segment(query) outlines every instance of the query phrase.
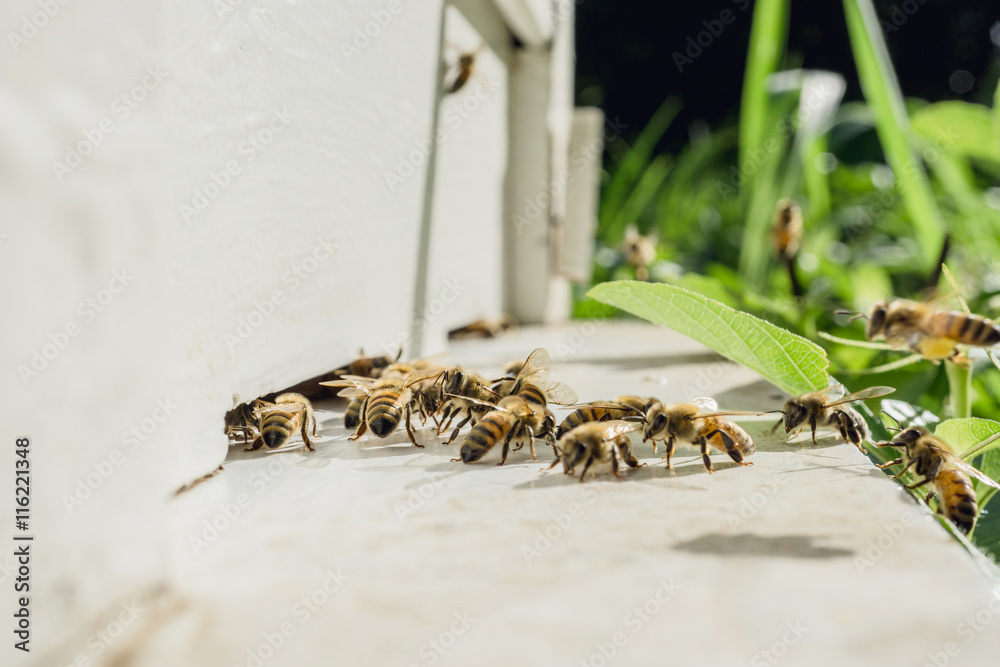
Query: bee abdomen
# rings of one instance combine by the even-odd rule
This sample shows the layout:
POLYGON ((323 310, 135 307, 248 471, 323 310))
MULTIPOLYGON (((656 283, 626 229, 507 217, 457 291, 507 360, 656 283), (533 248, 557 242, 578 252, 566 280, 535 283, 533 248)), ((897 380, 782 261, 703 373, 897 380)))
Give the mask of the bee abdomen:
POLYGON ((547 405, 547 399, 545 393, 535 386, 530 384, 527 384, 522 387, 518 393, 518 396, 531 403, 544 407, 547 405))
POLYGON ((368 426, 377 437, 384 438, 391 434, 398 425, 402 415, 402 407, 399 402, 400 393, 395 391, 378 392, 370 398, 366 409, 366 421, 368 426))
POLYGON ((461 450, 461 457, 464 463, 476 462, 483 457, 500 439, 506 435, 510 427, 510 423, 501 416, 495 413, 490 413, 480 420, 463 440, 461 450))
POLYGON ((344 420, 345 428, 350 429, 357 428, 360 422, 360 413, 363 402, 363 398, 352 398, 349 403, 345 412, 344 420))
POLYGON ((295 429, 295 423, 296 419, 295 415, 278 411, 274 411, 267 414, 264 418, 261 427, 261 437, 266 446, 270 448, 276 448, 286 443, 295 429))
POLYGON ((962 473, 956 470, 946 470, 939 475, 936 481, 937 485, 940 490, 943 513, 960 530, 965 534, 971 530, 978 516, 979 511, 975 494, 969 479, 962 473))

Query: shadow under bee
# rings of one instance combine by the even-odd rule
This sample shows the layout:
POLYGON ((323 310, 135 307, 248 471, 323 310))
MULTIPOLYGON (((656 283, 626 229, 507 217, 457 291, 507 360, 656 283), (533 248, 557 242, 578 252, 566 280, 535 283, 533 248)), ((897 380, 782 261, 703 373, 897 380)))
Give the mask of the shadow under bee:
POLYGON ((810 559, 827 559, 851 557, 856 553, 849 549, 822 546, 815 544, 817 537, 804 535, 764 536, 747 533, 734 535, 718 534, 708 534, 688 541, 675 544, 672 549, 697 554, 707 554, 743 557, 751 556, 810 559))

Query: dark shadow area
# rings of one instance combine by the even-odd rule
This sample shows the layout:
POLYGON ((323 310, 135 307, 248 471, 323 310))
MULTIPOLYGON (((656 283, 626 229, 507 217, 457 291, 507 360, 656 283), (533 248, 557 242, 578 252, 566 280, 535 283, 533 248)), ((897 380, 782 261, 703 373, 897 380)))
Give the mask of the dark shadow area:
POLYGON ((848 549, 818 546, 814 544, 815 537, 799 535, 767 537, 750 534, 729 535, 719 534, 711 534, 675 545, 674 549, 699 554, 712 554, 726 556, 755 556, 818 559, 826 559, 851 556, 855 553, 848 549))

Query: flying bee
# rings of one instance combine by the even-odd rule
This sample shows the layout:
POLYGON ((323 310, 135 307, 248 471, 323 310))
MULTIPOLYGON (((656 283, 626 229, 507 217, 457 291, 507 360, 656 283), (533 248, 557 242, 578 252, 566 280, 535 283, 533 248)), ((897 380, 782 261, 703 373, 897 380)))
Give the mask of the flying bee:
MULTIPOLYGON (((614 420, 643 421, 646 412, 658 400, 654 397, 626 396, 618 396, 612 401, 600 401, 583 404, 565 418, 559 426, 556 433, 557 439, 562 437, 566 432, 586 422, 602 422, 614 420)), ((656 443, 654 440, 654 454, 656 443)))
POLYGON ((442 373, 439 379, 441 395, 440 407, 443 411, 439 433, 447 430, 455 418, 464 411, 466 416, 457 424, 450 437, 444 444, 451 444, 458 436, 461 429, 472 420, 473 424, 491 410, 501 396, 488 387, 488 382, 480 375, 459 366, 453 366, 442 373))
POLYGON ((861 443, 870 439, 870 432, 865 421, 858 412, 847 404, 862 400, 884 396, 894 392, 894 388, 883 386, 869 388, 838 398, 831 398, 829 393, 830 389, 807 393, 787 401, 782 411, 784 415, 775 427, 783 423, 786 433, 806 423, 810 426, 813 444, 816 444, 815 433, 817 427, 835 427, 846 441, 855 445, 863 453, 867 453, 861 443))
POLYGON ((961 352, 956 348, 958 344, 979 347, 990 347, 1000 342, 1000 325, 980 316, 957 311, 937 310, 929 304, 900 299, 875 303, 867 316, 866 338, 870 341, 884 339, 894 349, 909 349, 930 360, 950 359, 954 361, 961 360, 961 352))
POLYGON ((717 406, 713 399, 705 397, 695 399, 688 403, 665 405, 658 401, 652 405, 646 413, 643 440, 662 440, 666 442, 666 467, 671 468, 670 460, 674 450, 675 441, 686 442, 700 447, 704 465, 709 472, 714 472, 709 454, 710 445, 724 450, 733 461, 743 466, 753 465, 743 459, 755 452, 755 446, 750 436, 740 427, 724 416, 731 415, 761 415, 767 413, 738 411, 716 412, 717 406))
POLYGON ((772 230, 772 238, 776 252, 781 259, 793 259, 796 255, 801 241, 803 228, 802 213, 801 209, 795 201, 786 198, 777 202, 772 230))
POLYGON ((487 404, 492 409, 475 424, 469 434, 463 439, 459 457, 451 460, 470 463, 480 460, 503 438, 503 448, 500 462, 496 465, 503 465, 511 448, 512 442, 514 451, 521 449, 526 441, 530 446, 532 460, 537 460, 534 444, 536 438, 544 439, 554 444, 555 418, 547 408, 532 403, 517 395, 503 397, 494 407, 487 404))
POLYGON ((234 437, 242 433, 244 446, 248 445, 252 439, 258 435, 260 430, 260 424, 256 409, 263 403, 260 399, 255 399, 249 403, 241 403, 226 413, 224 420, 224 431, 227 436, 234 437))
POLYGON ((485 42, 475 50, 470 52, 462 52, 458 54, 458 58, 455 67, 457 67, 457 72, 450 84, 446 85, 446 89, 448 93, 452 94, 457 92, 464 87, 475 71, 475 64, 477 56, 485 47, 485 42))
POLYGON ((560 405, 570 405, 579 400, 576 392, 564 383, 550 381, 551 357, 545 348, 539 348, 531 352, 512 381, 502 377, 494 386, 494 390, 501 396, 518 395, 528 401, 544 407, 549 403, 560 405))
POLYGON ((971 477, 991 487, 1000 489, 1000 485, 957 456, 945 442, 921 427, 913 427, 900 431, 890 442, 872 443, 877 447, 893 447, 903 451, 903 456, 877 467, 884 469, 896 465, 904 465, 892 479, 898 479, 911 467, 923 479, 905 487, 912 490, 928 484, 932 489, 926 500, 929 504, 932 497, 939 496, 937 511, 949 520, 965 535, 970 531, 978 518, 979 510, 971 477))
POLYGON ((260 425, 260 434, 245 451, 255 451, 263 445, 273 449, 286 444, 294 432, 299 431, 306 448, 310 451, 315 451, 309 437, 310 428, 314 437, 318 438, 317 424, 310 401, 304 395, 289 392, 277 396, 273 404, 260 401, 255 415, 260 425))
POLYGON ((609 464, 614 475, 619 478, 619 457, 630 467, 635 468, 641 465, 631 452, 629 433, 642 427, 640 423, 617 420, 602 422, 586 422, 569 430, 559 439, 556 459, 547 470, 562 462, 565 475, 574 475, 577 465, 584 464, 579 481, 583 482, 586 474, 593 464, 609 464))
POLYGON ((423 380, 439 375, 440 371, 432 369, 411 372, 403 377, 389 377, 374 379, 355 376, 346 376, 340 380, 319 383, 325 386, 338 387, 345 387, 338 395, 350 398, 364 397, 362 405, 359 410, 360 420, 356 432, 348 439, 357 440, 371 427, 373 433, 380 438, 387 438, 404 418, 407 434, 412 444, 418 447, 424 447, 416 442, 412 431, 411 414, 413 407, 413 393, 411 386, 423 380))
POLYGON ((629 225, 626 229, 626 233, 621 245, 621 251, 627 264, 634 268, 636 280, 649 281, 649 268, 656 259, 658 238, 656 234, 646 236, 640 233, 635 225, 629 225))

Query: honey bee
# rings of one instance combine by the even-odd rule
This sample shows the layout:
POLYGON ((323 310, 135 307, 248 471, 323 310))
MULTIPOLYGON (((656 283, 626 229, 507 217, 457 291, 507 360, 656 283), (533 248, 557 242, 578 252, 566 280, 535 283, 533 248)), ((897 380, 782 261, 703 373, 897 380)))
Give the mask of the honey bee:
POLYGON ((513 380, 501 379, 494 387, 500 396, 517 395, 532 403, 545 407, 549 402, 560 405, 571 405, 577 401, 578 397, 575 391, 563 383, 550 381, 551 357, 545 348, 538 348, 529 355, 513 380))
POLYGON ((227 436, 234 437, 242 433, 244 446, 248 445, 252 439, 260 432, 260 423, 256 412, 261 403, 260 399, 255 399, 249 403, 241 403, 225 414, 224 423, 224 431, 227 436))
POLYGON ((344 425, 346 429, 355 429, 359 426, 361 419, 361 412, 364 402, 364 397, 355 397, 350 398, 344 415, 344 425))
POLYGON ((782 411, 784 415, 777 425, 783 424, 786 433, 806 423, 810 426, 813 444, 816 444, 815 433, 817 427, 835 427, 845 440, 855 445, 863 453, 867 453, 860 443, 870 439, 870 433, 866 423, 860 414, 847 404, 857 401, 884 396, 895 392, 892 387, 878 386, 869 388, 838 398, 830 398, 830 389, 808 393, 788 400, 782 411))
POLYGON ((453 366, 440 375, 441 407, 443 411, 439 433, 447 430, 455 418, 464 411, 466 416, 457 424, 450 437, 444 444, 451 444, 458 436, 461 429, 471 421, 474 423, 492 409, 500 397, 488 387, 488 383, 481 375, 458 366, 453 366))
POLYGON ((500 462, 496 465, 503 465, 511 448, 512 442, 514 451, 521 449, 526 441, 530 446, 532 460, 537 460, 534 444, 536 437, 554 443, 555 418, 547 408, 532 403, 517 395, 503 397, 485 416, 478 420, 468 435, 463 439, 460 452, 460 457, 452 460, 470 463, 481 460, 502 438, 504 442, 500 462))
POLYGON ((776 207, 772 236, 775 249, 779 257, 786 260, 795 258, 801 241, 803 226, 801 209, 795 201, 786 198, 779 201, 776 207))
POLYGON ((896 465, 904 465, 892 479, 898 479, 911 467, 923 479, 905 487, 912 490, 928 484, 932 489, 926 500, 929 504, 932 497, 939 496, 937 511, 954 524, 963 534, 967 534, 973 527, 979 515, 977 501, 970 477, 999 490, 1000 485, 958 457, 945 442, 921 427, 912 427, 901 431, 890 442, 872 443, 877 447, 893 447, 904 451, 903 456, 877 467, 884 469, 896 465))
POLYGON ((558 443, 556 460, 546 470, 551 469, 561 462, 565 474, 574 475, 577 465, 584 464, 579 481, 583 482, 586 474, 593 464, 609 464, 614 475, 619 478, 619 456, 630 467, 635 468, 641 465, 631 452, 629 433, 642 427, 640 423, 617 420, 602 422, 587 422, 575 427, 563 434, 558 443))
POLYGON ((751 438, 741 427, 724 417, 728 415, 760 415, 766 413, 737 411, 716 412, 717 407, 713 398, 695 398, 689 403, 665 405, 658 401, 652 405, 646 413, 643 440, 662 440, 666 442, 666 467, 671 468, 670 460, 674 450, 675 441, 686 442, 700 447, 705 468, 710 472, 714 472, 709 454, 710 445, 725 450, 732 460, 743 466, 753 465, 743 459, 755 452, 755 446, 751 438))
MULTIPOLYGON (((558 427, 556 434, 557 439, 561 438, 566 432, 584 423, 591 422, 603 422, 615 420, 642 421, 649 408, 658 400, 654 397, 620 396, 611 401, 600 401, 588 403, 580 406, 566 417, 558 427)), ((654 440, 654 454, 656 443, 654 440)))
POLYGON ((378 378, 391 363, 398 362, 402 354, 402 345, 394 358, 388 355, 382 355, 374 357, 365 357, 363 349, 359 351, 359 357, 349 364, 334 371, 334 377, 340 377, 349 375, 372 378, 378 378))
POLYGON ((628 225, 621 247, 626 263, 633 267, 637 280, 645 281, 649 280, 649 267, 656 259, 656 247, 658 240, 656 235, 645 236, 639 233, 638 229, 633 225, 628 225))
POLYGON ((509 315, 504 314, 494 318, 477 320, 465 326, 449 331, 448 336, 449 340, 457 340, 475 338, 494 338, 517 327, 517 320, 509 315))
POLYGON ((287 443, 294 432, 299 431, 306 448, 310 451, 315 451, 309 437, 310 427, 313 437, 318 438, 317 424, 310 401, 303 395, 296 393, 285 393, 276 397, 273 404, 261 401, 255 413, 260 425, 260 434, 245 451, 255 451, 264 445, 272 449, 277 448, 287 443))
POLYGON ((1000 342, 1000 326, 990 320, 977 315, 956 311, 937 310, 928 304, 901 299, 875 303, 867 317, 866 338, 870 341, 885 339, 890 346, 896 349, 909 349, 931 360, 951 359, 960 360, 961 354, 957 348, 958 344, 980 347, 990 347, 1000 342))
POLYGON ((403 377, 387 377, 375 379, 356 376, 346 376, 340 380, 319 383, 325 386, 338 387, 346 387, 338 395, 350 398, 364 397, 362 405, 359 410, 360 420, 356 431, 349 439, 353 441, 358 439, 371 427, 373 433, 380 438, 387 438, 404 418, 407 434, 412 444, 418 447, 424 447, 416 442, 412 431, 411 414, 413 407, 413 393, 411 386, 423 380, 439 375, 440 371, 432 369, 411 372, 403 377))
POLYGON ((458 59, 456 65, 458 71, 451 83, 445 87, 447 92, 451 94, 456 93, 464 87, 474 72, 476 59, 477 55, 485 48, 485 43, 479 46, 475 51, 459 53, 458 59))

